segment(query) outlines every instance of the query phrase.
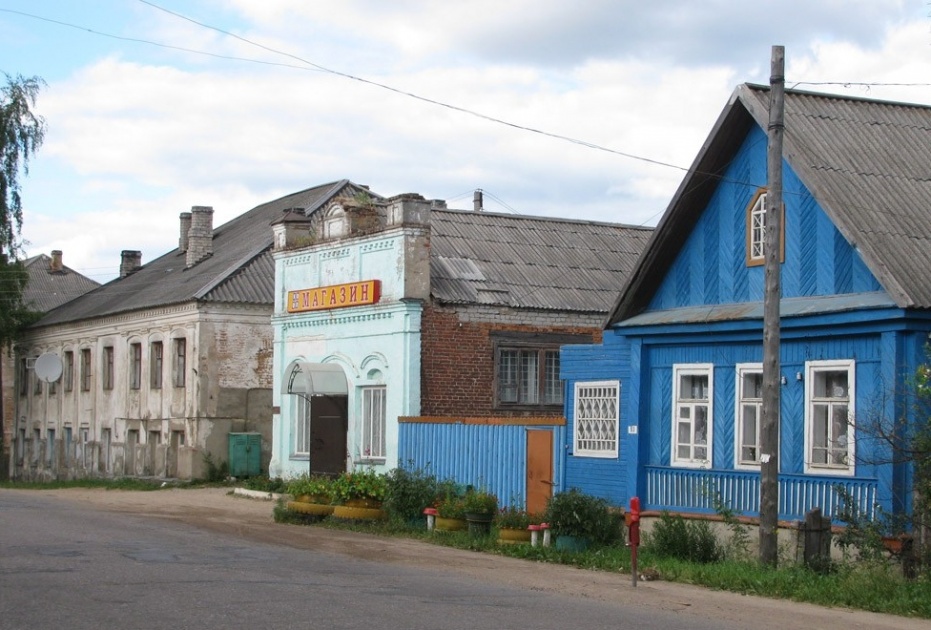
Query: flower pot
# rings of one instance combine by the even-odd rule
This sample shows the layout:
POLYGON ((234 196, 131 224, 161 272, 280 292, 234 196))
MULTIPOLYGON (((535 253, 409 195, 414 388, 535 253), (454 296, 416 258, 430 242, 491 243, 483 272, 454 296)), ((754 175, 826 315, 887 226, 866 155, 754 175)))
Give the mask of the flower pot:
POLYGON ((317 504, 327 505, 331 502, 327 496, 323 495, 303 494, 295 497, 294 501, 302 503, 317 504))
POLYGON ((531 532, 526 529, 500 528, 498 531, 498 543, 509 544, 529 543, 531 540, 531 532))
POLYGON ((382 502, 374 499, 366 498, 353 498, 345 501, 344 506, 354 508, 379 509, 382 507, 382 502))
POLYGON ((387 517, 383 510, 377 508, 355 507, 347 505, 335 506, 332 513, 332 517, 349 520, 382 520, 387 517))
POLYGON ((287 509, 296 512, 307 515, 323 517, 328 516, 334 512, 334 506, 330 505, 312 503, 301 501, 292 501, 287 503, 287 509))
POLYGON ((556 539, 555 548, 561 551, 566 551, 574 553, 583 552, 589 547, 590 543, 589 539, 580 537, 562 534, 559 534, 556 539))
POLYGON ((440 531, 462 531, 467 529, 468 523, 465 519, 454 519, 437 516, 435 520, 435 530, 440 531))
POLYGON ((467 512, 465 515, 470 535, 479 537, 488 535, 494 518, 494 513, 473 513, 467 512))

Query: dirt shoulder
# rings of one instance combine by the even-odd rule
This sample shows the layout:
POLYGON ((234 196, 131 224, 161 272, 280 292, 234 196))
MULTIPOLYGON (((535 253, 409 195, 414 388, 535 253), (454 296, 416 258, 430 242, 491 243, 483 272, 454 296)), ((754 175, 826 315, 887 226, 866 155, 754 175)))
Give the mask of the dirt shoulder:
POLYGON ((87 489, 35 491, 29 490, 0 490, 4 492, 26 492, 55 497, 108 511, 159 517, 185 523, 199 528, 262 542, 345 555, 367 560, 452 572, 532 590, 607 601, 623 601, 646 609, 673 611, 689 616, 726 621, 758 630, 783 630, 787 627, 849 630, 858 628, 907 630, 931 628, 931 622, 927 621, 741 595, 662 581, 640 582, 636 588, 632 586, 630 575, 586 570, 460 550, 407 539, 380 537, 320 528, 278 524, 272 519, 272 502, 234 496, 225 488, 175 489, 145 492, 87 489))

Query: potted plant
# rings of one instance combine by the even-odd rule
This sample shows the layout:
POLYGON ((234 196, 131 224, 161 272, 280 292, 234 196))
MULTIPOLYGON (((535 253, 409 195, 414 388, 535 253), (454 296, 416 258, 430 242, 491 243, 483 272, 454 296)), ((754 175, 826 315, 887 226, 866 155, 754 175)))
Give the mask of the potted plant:
POLYGON ((308 503, 323 504, 328 504, 332 501, 333 484, 333 480, 325 476, 317 475, 303 474, 290 480, 287 485, 287 492, 293 497, 295 501, 308 503))
POLYGON ((294 500, 287 503, 288 510, 302 513, 307 515, 324 517, 329 515, 334 511, 331 503, 333 492, 333 480, 324 476, 303 474, 288 482, 287 490, 294 500))
POLYGON ((465 516, 471 535, 485 535, 489 533, 491 524, 497 511, 498 500, 495 494, 482 490, 469 490, 463 499, 465 516))
POLYGON ((504 543, 531 542, 531 533, 527 527, 540 521, 540 517, 532 515, 522 508, 514 505, 510 505, 501 508, 495 516, 495 524, 498 530, 498 541, 504 543))
POLYGON ((385 513, 381 508, 387 488, 387 482, 385 477, 377 473, 372 469, 361 471, 343 472, 333 483, 333 490, 334 500, 337 504, 333 512, 333 517, 351 520, 380 520, 385 518, 385 513))
POLYGON ((380 508, 381 504, 385 497, 387 482, 384 476, 376 473, 373 468, 369 470, 345 472, 335 479, 332 486, 334 499, 336 503, 353 507, 380 508))
POLYGON ((574 488, 567 491, 555 494, 548 502, 545 517, 556 538, 556 549, 571 551, 583 551, 594 541, 601 542, 607 538, 607 529, 612 521, 607 502, 603 499, 582 493, 574 488))
POLYGON ((437 511, 435 529, 439 531, 457 531, 466 529, 467 525, 465 518, 465 507, 464 498, 455 484, 449 481, 441 483, 441 492, 434 504, 437 511))

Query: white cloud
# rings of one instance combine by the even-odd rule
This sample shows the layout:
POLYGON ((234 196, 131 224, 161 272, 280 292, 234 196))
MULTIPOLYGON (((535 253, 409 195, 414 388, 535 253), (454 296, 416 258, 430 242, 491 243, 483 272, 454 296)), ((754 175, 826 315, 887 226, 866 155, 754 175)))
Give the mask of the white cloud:
MULTIPOLYGON (((28 214, 25 232, 32 254, 63 248, 67 264, 77 269, 117 269, 120 249, 141 249, 144 262, 176 246, 178 213, 196 205, 213 205, 216 226, 261 202, 320 183, 347 177, 385 194, 417 191, 428 197, 459 198, 454 207, 471 207, 470 190, 484 188, 487 209, 654 224, 681 180, 682 171, 516 129, 331 74, 228 61, 132 45, 76 68, 67 80, 53 82, 39 100, 50 127, 46 143, 35 160, 54 166, 62 183, 57 195, 51 166, 26 186, 44 206, 28 214)), ((931 37, 926 16, 909 16, 904 2, 791 2, 787 4, 714 2, 699 11, 692 2, 626 4, 603 0, 573 7, 559 1, 494 3, 439 3, 421 1, 310 3, 299 0, 237 0, 210 14, 213 3, 193 5, 191 16, 329 67, 496 118, 672 165, 688 167, 737 83, 768 81, 770 42, 787 44, 787 81, 921 82, 930 73, 931 37), (760 22, 772 10, 772 27, 760 22)), ((151 20, 135 22, 127 31, 174 45, 288 63, 299 63, 159 12, 135 10, 151 20)), ((861 95, 931 102, 927 88, 874 89, 861 95)))

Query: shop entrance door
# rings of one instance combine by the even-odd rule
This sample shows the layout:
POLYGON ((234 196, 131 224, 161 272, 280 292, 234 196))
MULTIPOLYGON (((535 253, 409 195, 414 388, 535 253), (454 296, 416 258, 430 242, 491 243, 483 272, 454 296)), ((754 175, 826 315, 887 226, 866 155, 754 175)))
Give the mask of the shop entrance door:
POLYGON ((310 401, 311 410, 309 467, 311 474, 337 475, 346 470, 347 454, 348 410, 348 397, 343 395, 321 395, 312 397, 310 401))

